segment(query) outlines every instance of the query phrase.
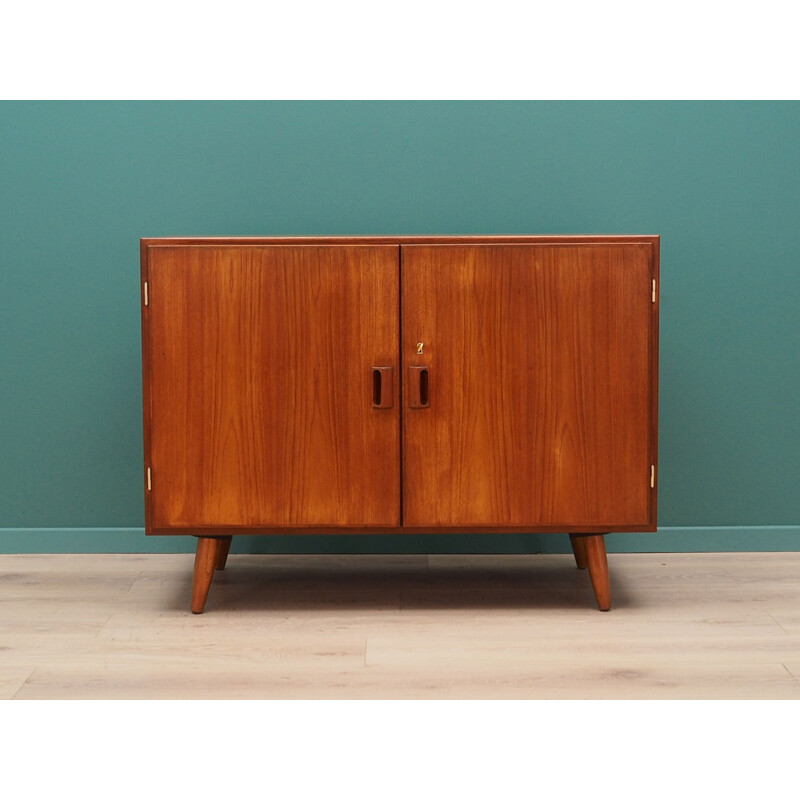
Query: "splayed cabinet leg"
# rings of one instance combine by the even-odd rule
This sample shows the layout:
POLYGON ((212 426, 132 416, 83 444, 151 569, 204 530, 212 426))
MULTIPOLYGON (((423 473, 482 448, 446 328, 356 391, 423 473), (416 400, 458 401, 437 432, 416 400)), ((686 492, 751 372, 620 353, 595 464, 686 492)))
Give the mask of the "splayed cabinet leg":
POLYGON ((607 558, 603 534, 582 535, 582 541, 585 551, 588 569, 598 606, 601 611, 606 611, 610 609, 610 585, 607 558))
POLYGON ((191 609, 196 614, 202 613, 205 605, 220 550, 221 538, 199 536, 197 546, 194 569, 191 609))
POLYGON ((576 563, 578 569, 585 569, 587 566, 587 559, 584 541, 580 535, 570 534, 569 536, 576 563))
POLYGON ((219 570, 224 570, 232 541, 232 536, 229 536, 220 538, 219 543, 215 569, 219 570))

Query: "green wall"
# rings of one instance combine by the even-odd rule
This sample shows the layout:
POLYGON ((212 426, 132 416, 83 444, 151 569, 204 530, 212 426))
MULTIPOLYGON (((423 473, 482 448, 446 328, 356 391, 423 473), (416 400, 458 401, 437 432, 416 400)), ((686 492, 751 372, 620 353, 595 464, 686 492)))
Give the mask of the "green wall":
MULTIPOLYGON (((800 103, 744 102, 6 102, 0 104, 0 552, 186 550, 194 539, 143 537, 138 241, 141 236, 199 235, 659 233, 662 237, 659 534, 612 536, 611 550, 800 549, 800 103)), ((565 536, 405 537, 243 538, 234 549, 261 551, 522 551, 563 549, 565 536)))

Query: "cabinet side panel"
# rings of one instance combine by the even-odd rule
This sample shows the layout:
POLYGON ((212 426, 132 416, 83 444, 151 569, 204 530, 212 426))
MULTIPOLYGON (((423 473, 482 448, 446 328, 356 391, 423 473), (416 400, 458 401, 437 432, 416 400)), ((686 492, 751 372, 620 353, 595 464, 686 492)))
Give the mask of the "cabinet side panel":
POLYGON ((651 256, 651 277, 655 282, 656 289, 654 301, 651 305, 650 342, 650 383, 651 413, 650 445, 651 461, 655 468, 655 483, 650 496, 650 530, 657 530, 658 489, 660 478, 658 459, 658 423, 659 393, 659 330, 661 286, 660 271, 660 237, 654 237, 651 256))
POLYGON ((404 523, 409 526, 444 525, 511 525, 571 528, 650 526, 651 372, 649 362, 651 311, 651 245, 641 244, 450 246, 403 246, 403 364, 429 366, 429 408, 409 408, 408 386, 404 406, 404 523), (424 342, 423 355, 416 354, 417 342, 424 342))
POLYGON ((153 529, 152 506, 152 494, 148 485, 148 469, 151 457, 151 430, 152 426, 151 401, 151 360, 149 306, 147 301, 149 274, 149 247, 143 239, 140 243, 140 284, 141 318, 142 372, 143 435, 143 443, 145 462, 143 466, 143 477, 145 517, 145 532, 149 534, 153 529))
POLYGON ((398 247, 388 246, 166 246, 149 248, 152 424, 151 442, 153 526, 159 530, 219 527, 388 526, 400 524, 399 475, 399 396, 390 408, 373 409, 372 366, 398 367, 398 247))

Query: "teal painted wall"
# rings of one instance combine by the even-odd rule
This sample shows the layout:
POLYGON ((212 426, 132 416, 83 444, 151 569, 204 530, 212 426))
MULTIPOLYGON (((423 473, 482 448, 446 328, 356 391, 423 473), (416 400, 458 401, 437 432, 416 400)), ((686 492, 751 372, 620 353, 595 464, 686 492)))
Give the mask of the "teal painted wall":
MULTIPOLYGON (((0 529, 0 550, 184 550, 193 539, 143 539, 138 243, 141 236, 294 234, 657 233, 662 236, 659 534, 614 536, 612 549, 800 549, 800 103, 728 102, 368 102, 354 103, 0 102, 0 529)), ((362 540, 355 537, 242 540, 239 550, 501 550, 559 549, 564 537, 451 537, 362 540)))

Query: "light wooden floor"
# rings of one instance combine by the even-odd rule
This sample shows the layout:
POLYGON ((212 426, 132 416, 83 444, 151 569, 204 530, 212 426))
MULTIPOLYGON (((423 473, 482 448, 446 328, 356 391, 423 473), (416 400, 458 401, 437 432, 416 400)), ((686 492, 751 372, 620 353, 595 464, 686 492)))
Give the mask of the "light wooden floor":
POLYGON ((800 698, 800 553, 758 554, 611 554, 612 611, 596 611, 587 572, 576 570, 571 556, 231 556, 226 571, 215 575, 205 615, 189 614, 192 555, 0 555, 0 698, 800 698))

